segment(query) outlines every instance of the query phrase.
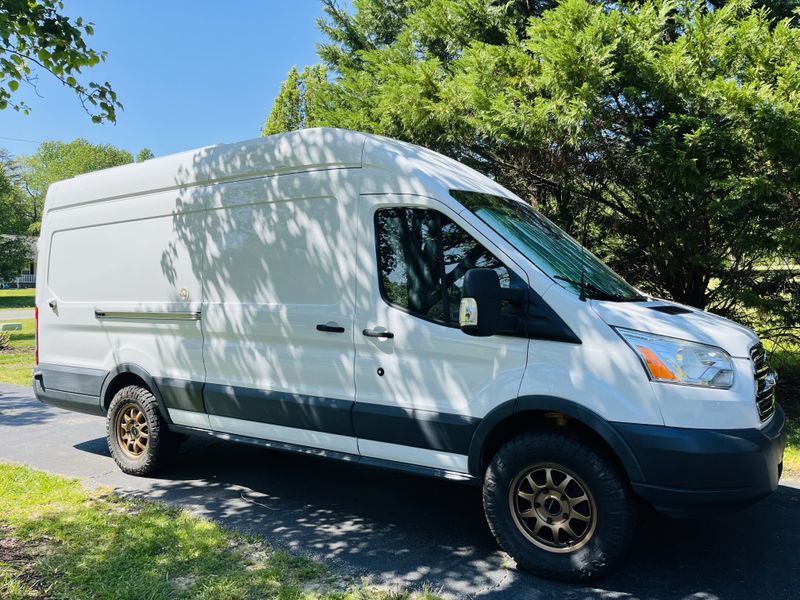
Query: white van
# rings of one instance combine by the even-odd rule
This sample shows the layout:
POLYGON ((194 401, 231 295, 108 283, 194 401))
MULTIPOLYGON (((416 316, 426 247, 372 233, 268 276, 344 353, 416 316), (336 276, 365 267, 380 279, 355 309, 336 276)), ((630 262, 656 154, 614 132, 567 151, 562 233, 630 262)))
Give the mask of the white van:
POLYGON ((670 515, 687 516, 749 504, 776 489, 781 474, 785 417, 775 400, 775 377, 757 337, 749 329, 709 313, 643 295, 514 194, 479 173, 432 151, 381 137, 334 129, 311 129, 234 144, 214 146, 76 177, 51 186, 46 201, 38 261, 36 395, 47 404, 106 417, 109 449, 122 471, 146 476, 164 465, 189 433, 481 484, 487 520, 499 543, 524 569, 553 578, 584 579, 598 576, 618 561, 633 535, 639 498, 670 515))

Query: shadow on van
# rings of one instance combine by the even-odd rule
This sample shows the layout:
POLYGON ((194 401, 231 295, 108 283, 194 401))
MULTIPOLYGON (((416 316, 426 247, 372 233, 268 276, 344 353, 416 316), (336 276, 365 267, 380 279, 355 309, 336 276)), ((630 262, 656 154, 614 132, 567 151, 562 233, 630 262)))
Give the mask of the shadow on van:
MULTIPOLYGON (((192 508, 233 528, 262 535, 276 545, 312 555, 354 575, 370 575, 375 583, 417 587, 426 582, 452 597, 517 598, 669 598, 798 597, 796 582, 800 561, 794 549, 800 544, 800 490, 786 487, 759 504, 739 513, 708 520, 680 521, 649 515, 643 520, 627 563, 612 576, 589 587, 552 583, 515 571, 512 562, 499 550, 483 517, 479 488, 310 457, 197 439, 186 442, 173 468, 132 493, 192 508)), ((102 454, 102 437, 75 446, 87 452, 102 454)))

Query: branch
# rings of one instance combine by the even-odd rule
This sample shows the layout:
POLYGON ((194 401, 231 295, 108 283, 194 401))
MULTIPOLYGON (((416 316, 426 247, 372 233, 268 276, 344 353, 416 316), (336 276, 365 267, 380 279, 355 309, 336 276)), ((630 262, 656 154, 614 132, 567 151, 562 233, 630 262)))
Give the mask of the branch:
MULTIPOLYGON (((65 86, 73 90, 76 94, 85 112, 91 117, 95 117, 86 105, 87 101, 96 106, 97 103, 92 99, 97 95, 97 90, 87 94, 87 88, 77 83, 71 84, 68 80, 54 72, 54 71, 39 60, 25 53, 20 52, 14 49, 0 46, 0 50, 30 61, 51 74, 65 86)), ((115 123, 115 117, 106 110, 101 107, 101 111, 105 113, 107 118, 115 123)), ((113 98, 110 100, 116 105, 120 107, 123 106, 113 98)))

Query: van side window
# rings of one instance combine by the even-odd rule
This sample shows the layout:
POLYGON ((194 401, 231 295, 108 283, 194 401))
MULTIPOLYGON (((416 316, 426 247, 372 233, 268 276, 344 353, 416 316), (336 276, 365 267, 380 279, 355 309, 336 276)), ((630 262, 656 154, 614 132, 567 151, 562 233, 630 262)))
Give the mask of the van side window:
POLYGON ((457 326, 459 307, 463 286, 464 275, 470 268, 481 267, 496 269, 502 287, 508 287, 511 279, 509 270, 484 247, 451 220, 437 211, 427 209, 395 207, 377 210, 375 220, 381 294, 388 303, 418 316, 444 324, 457 326))

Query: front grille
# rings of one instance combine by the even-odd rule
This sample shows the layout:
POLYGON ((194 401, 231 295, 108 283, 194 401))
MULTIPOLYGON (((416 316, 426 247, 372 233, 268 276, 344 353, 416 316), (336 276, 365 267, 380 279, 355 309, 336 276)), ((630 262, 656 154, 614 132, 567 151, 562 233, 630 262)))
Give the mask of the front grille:
POLYGON ((775 406, 776 378, 773 371, 769 368, 767 353, 760 342, 751 348, 750 353, 754 368, 754 375, 756 382, 756 403, 759 415, 762 422, 768 420, 775 410, 775 406))

